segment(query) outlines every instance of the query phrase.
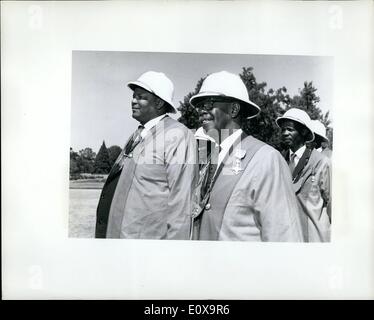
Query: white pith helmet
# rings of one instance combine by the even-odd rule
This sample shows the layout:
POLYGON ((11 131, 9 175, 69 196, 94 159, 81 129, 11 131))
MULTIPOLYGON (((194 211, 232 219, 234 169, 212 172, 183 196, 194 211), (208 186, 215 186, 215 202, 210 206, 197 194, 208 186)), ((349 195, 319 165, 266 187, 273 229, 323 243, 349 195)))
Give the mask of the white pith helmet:
POLYGON ((190 103, 194 108, 200 102, 209 97, 213 97, 217 96, 233 98, 238 101, 239 101, 241 105, 249 109, 249 114, 248 118, 252 118, 258 115, 260 111, 260 107, 253 102, 249 100, 248 92, 246 87, 242 80, 238 75, 224 71, 219 72, 211 74, 204 80, 199 93, 191 97, 190 103))
POLYGON ((168 107, 168 112, 172 113, 176 113, 176 110, 174 106, 172 101, 174 92, 174 86, 171 80, 162 72, 149 71, 144 73, 135 81, 128 82, 127 85, 131 90, 135 90, 136 87, 140 87, 148 91, 157 96, 167 103, 168 107))
POLYGON ((326 135, 326 128, 323 123, 322 123, 318 120, 312 120, 312 127, 315 134, 316 135, 317 135, 327 142, 328 140, 327 136, 326 135))

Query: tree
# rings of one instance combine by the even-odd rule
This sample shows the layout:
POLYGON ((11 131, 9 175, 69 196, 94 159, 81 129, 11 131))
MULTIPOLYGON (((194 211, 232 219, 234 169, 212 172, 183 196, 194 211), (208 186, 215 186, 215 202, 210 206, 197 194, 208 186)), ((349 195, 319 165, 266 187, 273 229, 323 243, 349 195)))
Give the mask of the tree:
POLYGON ((115 145, 112 146, 108 148, 109 158, 110 167, 112 167, 115 161, 118 157, 122 150, 119 146, 115 145))
POLYGON ((110 167, 109 153, 107 148, 106 147, 105 142, 104 140, 95 159, 94 164, 94 173, 102 173, 106 174, 109 173, 111 166, 110 167))
POLYGON ((198 126, 198 122, 199 116, 195 108, 192 107, 189 102, 190 98, 194 95, 198 93, 200 89, 205 78, 206 77, 199 79, 194 90, 186 95, 184 98, 183 102, 180 102, 180 107, 179 105, 178 109, 181 113, 181 117, 177 120, 182 123, 187 127, 191 129, 196 129, 198 126))
POLYGON ((80 150, 77 154, 71 147, 70 149, 70 175, 74 175, 82 173, 92 173, 94 170, 94 162, 96 155, 92 150, 91 148, 87 148, 80 150))
POLYGON ((327 130, 327 137, 329 140, 329 147, 332 151, 333 147, 333 129, 332 127, 328 127, 327 130))
POLYGON ((74 152, 73 148, 70 147, 70 167, 69 169, 70 175, 74 175, 80 173, 80 170, 78 165, 79 157, 78 153, 76 152, 74 152))
POLYGON ((320 99, 316 94, 317 89, 314 87, 312 82, 304 82, 304 87, 300 90, 299 88, 299 94, 294 96, 291 100, 291 102, 288 108, 298 108, 303 110, 307 112, 312 120, 323 120, 323 115, 321 109, 316 105, 319 103, 320 99))
POLYGON ((79 151, 79 155, 80 157, 79 161, 80 173, 93 173, 94 169, 94 163, 96 156, 92 149, 87 147, 79 151))
POLYGON ((327 111, 325 115, 320 119, 322 123, 326 126, 326 128, 330 127, 331 121, 329 118, 330 111, 327 111))
POLYGON ((257 117, 247 120, 243 128, 245 132, 277 148, 280 148, 280 130, 274 121, 280 114, 285 106, 289 105, 290 101, 290 98, 285 87, 283 87, 275 91, 272 89, 266 90, 267 83, 265 82, 258 83, 251 67, 246 68, 244 67, 240 76, 244 83, 248 91, 249 99, 255 103, 260 107, 261 111, 257 117))

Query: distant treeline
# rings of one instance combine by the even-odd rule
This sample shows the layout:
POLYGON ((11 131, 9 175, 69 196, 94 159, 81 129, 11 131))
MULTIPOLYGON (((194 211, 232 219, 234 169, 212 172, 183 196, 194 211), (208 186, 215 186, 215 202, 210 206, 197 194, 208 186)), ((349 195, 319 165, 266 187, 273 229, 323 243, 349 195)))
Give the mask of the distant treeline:
POLYGON ((86 148, 76 152, 70 147, 70 177, 73 178, 78 176, 83 173, 100 174, 108 174, 115 161, 119 155, 122 149, 116 145, 107 148, 104 140, 97 155, 91 148, 86 148))

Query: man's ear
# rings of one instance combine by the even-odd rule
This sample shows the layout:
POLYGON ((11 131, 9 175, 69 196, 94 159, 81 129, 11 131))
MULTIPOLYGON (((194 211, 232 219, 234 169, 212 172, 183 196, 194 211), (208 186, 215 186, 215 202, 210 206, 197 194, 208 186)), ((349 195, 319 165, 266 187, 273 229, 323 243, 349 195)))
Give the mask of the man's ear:
POLYGON ((304 128, 302 128, 302 135, 305 141, 308 139, 309 131, 308 129, 304 128))
POLYGON ((156 105, 157 110, 160 110, 164 107, 165 103, 163 100, 157 97, 155 103, 155 107, 156 105))
POLYGON ((235 102, 233 104, 232 102, 231 111, 231 117, 234 118, 238 117, 240 110, 241 107, 240 104, 241 103, 235 102))

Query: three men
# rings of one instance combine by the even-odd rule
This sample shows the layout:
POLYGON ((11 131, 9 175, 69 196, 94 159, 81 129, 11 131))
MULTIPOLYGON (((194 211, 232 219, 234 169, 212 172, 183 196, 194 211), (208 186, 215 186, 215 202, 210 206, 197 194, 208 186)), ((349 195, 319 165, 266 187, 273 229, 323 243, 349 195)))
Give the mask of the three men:
POLYGON ((330 241, 331 211, 331 197, 330 193, 331 175, 331 167, 329 159, 316 150, 306 146, 306 143, 314 141, 314 133, 311 127, 311 121, 307 113, 301 109, 291 108, 284 115, 276 120, 277 125, 281 128, 283 144, 287 146, 284 155, 289 165, 292 175, 293 187, 299 201, 300 211, 301 212, 304 241, 311 242, 321 242, 330 241))
POLYGON ((127 84, 134 93, 132 103, 133 118, 140 123, 138 130, 131 136, 111 170, 103 189, 97 210, 96 238, 231 240, 254 241, 329 241, 331 217, 330 178, 331 171, 329 160, 317 151, 306 147, 306 143, 314 140, 310 117, 300 109, 291 109, 275 121, 281 127, 283 142, 287 149, 284 155, 287 161, 275 149, 245 133, 242 129, 247 120, 258 115, 260 108, 250 100, 246 87, 239 76, 224 71, 211 74, 205 79, 199 93, 190 98, 190 104, 198 110, 201 126, 195 135, 179 122, 168 117, 166 113, 175 111, 172 101, 174 85, 163 73, 148 71, 136 81, 127 84))
POLYGON ((176 113, 172 100, 174 88, 172 81, 162 73, 150 71, 140 76, 139 80, 126 84, 133 91, 132 108, 132 116, 140 125, 137 131, 131 136, 110 172, 103 189, 97 209, 96 238, 170 239, 188 239, 190 226, 190 217, 186 212, 190 211, 192 193, 196 175, 196 146, 192 132, 179 122, 165 115, 169 112, 176 113))
POLYGON ((223 71, 208 76, 204 81, 199 93, 190 99, 190 104, 195 107, 203 106, 203 110, 209 110, 203 125, 212 129, 207 132, 211 136, 210 131, 216 130, 215 137, 219 137, 217 143, 220 147, 217 158, 212 151, 207 164, 201 172, 199 183, 195 191, 195 205, 193 213, 195 218, 193 239, 206 240, 280 241, 302 241, 302 237, 296 198, 292 186, 290 174, 286 163, 279 152, 259 140, 245 134, 241 128, 247 118, 256 116, 260 110, 258 106, 249 100, 247 89, 239 76, 223 71))

